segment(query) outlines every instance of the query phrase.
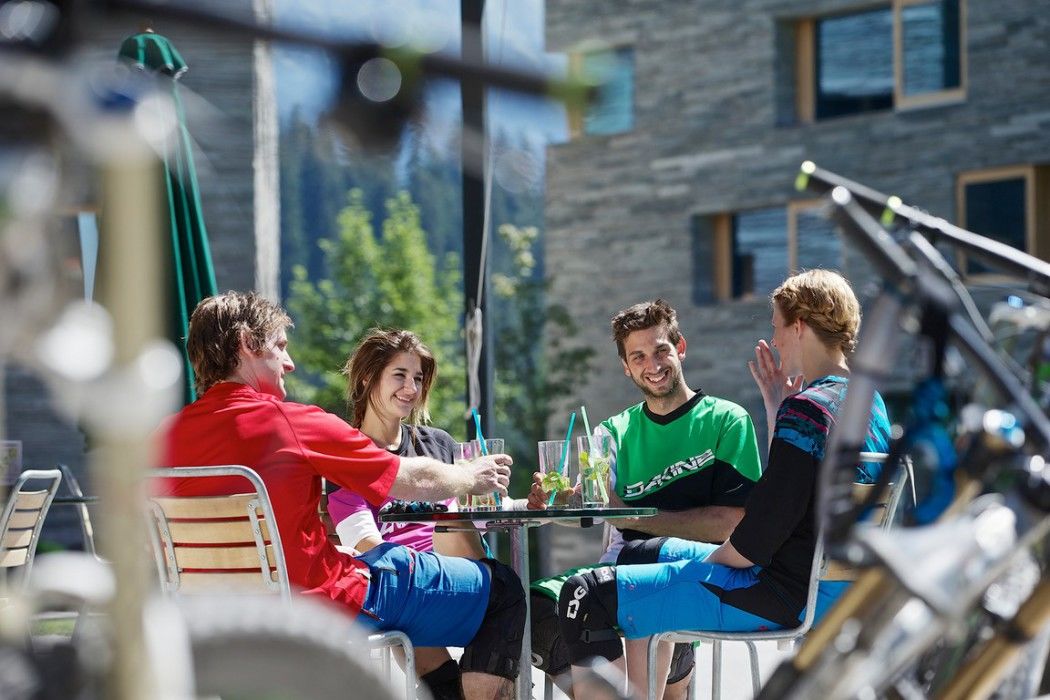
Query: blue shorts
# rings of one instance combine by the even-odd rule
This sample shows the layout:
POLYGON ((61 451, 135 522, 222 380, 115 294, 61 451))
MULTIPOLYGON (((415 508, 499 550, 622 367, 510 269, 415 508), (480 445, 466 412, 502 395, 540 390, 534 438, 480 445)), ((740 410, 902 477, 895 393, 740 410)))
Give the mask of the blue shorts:
POLYGON ((382 631, 397 630, 406 633, 414 645, 424 647, 447 646, 465 647, 473 640, 486 613, 490 591, 490 575, 487 567, 478 561, 438 555, 431 552, 417 552, 406 547, 385 542, 356 558, 369 565, 371 578, 363 608, 368 614, 358 617, 361 622, 382 631))
MULTIPOLYGON (((618 624, 627 638, 638 638, 665 631, 682 630, 702 630, 739 632, 783 629, 783 625, 724 602, 716 590, 731 594, 735 600, 747 600, 747 595, 739 595, 748 589, 755 588, 754 595, 770 595, 757 577, 762 567, 738 568, 702 562, 717 546, 670 537, 661 547, 657 563, 616 567, 618 603, 618 624)), ((850 582, 821 582, 819 586, 816 615, 818 620, 845 590, 850 582)))

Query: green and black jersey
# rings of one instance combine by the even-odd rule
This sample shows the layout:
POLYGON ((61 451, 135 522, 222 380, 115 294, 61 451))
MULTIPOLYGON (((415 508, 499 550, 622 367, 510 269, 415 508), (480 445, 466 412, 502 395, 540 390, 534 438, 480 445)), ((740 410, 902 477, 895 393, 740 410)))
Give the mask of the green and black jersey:
MULTIPOLYGON (((708 506, 743 506, 754 484, 761 476, 761 466, 753 423, 746 410, 732 402, 698 392, 682 406, 666 415, 653 414, 643 402, 605 421, 600 425, 611 434, 616 448, 614 486, 621 500, 630 505, 672 511, 708 506)), ((631 529, 621 532, 624 540, 644 539, 651 536, 631 529)))

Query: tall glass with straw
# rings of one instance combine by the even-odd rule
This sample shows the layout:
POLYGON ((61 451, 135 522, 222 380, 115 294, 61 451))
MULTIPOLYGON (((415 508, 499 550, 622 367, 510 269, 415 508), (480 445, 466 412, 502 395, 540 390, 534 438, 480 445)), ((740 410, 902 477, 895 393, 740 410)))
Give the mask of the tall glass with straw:
POLYGON ((544 475, 542 485, 545 491, 549 491, 548 507, 552 506, 558 492, 571 484, 568 477, 569 459, 572 433, 576 416, 576 412, 572 412, 570 418, 559 462, 559 467, 557 471, 548 472, 552 476, 544 475))
POLYGON ((606 506, 609 501, 606 483, 608 481, 612 459, 612 437, 608 434, 594 435, 591 431, 585 407, 580 406, 585 426, 586 434, 578 438, 578 453, 582 504, 584 508, 606 506))
MULTIPOLYGON (((480 417, 475 407, 471 409, 476 431, 476 440, 472 441, 477 447, 477 456, 484 456, 503 453, 505 449, 503 439, 485 439, 482 433, 480 417)), ((502 508, 502 501, 501 496, 497 491, 490 494, 474 495, 471 500, 473 510, 498 510, 502 508)))

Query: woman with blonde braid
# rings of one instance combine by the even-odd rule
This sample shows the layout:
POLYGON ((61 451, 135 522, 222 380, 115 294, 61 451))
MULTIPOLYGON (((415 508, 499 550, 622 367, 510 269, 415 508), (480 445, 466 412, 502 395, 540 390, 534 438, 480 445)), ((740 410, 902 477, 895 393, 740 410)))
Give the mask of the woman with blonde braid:
MULTIPOLYGON (((731 631, 752 631, 795 627, 802 620, 816 543, 815 487, 828 436, 849 384, 848 360, 859 332, 860 306, 848 282, 838 273, 814 269, 790 277, 772 293, 772 346, 779 354, 779 363, 765 340, 756 347, 756 361, 748 364, 764 398, 771 436, 767 467, 747 500, 743 518, 725 543, 719 546, 669 539, 655 554, 653 563, 601 568, 570 578, 562 589, 559 604, 560 628, 574 666, 595 655, 616 661, 622 650, 614 628, 619 628, 627 639, 629 680, 638 688, 646 688, 645 663, 635 655, 646 647, 638 641, 658 632, 684 629, 731 631)), ((876 394, 863 451, 886 452, 890 428, 882 398, 876 394)), ((848 586, 847 582, 821 582, 817 603, 817 619, 848 586)), ((878 474, 858 470, 858 480, 869 481, 878 474)), ((658 679, 666 678, 667 666, 655 669, 658 679)))

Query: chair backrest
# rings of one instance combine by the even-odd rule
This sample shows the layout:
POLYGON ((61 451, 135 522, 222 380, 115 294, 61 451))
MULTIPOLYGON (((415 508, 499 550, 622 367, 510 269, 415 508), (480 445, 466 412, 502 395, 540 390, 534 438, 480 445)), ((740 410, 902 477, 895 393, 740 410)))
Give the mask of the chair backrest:
MULTIPOLYGON (((888 530, 894 526, 897 513, 906 491, 915 488, 910 458, 906 457, 902 461, 900 471, 884 489, 875 502, 875 508, 870 523, 888 530)), ((828 560, 826 568, 822 575, 823 579, 836 581, 855 580, 859 571, 850 564, 834 560, 828 560)), ((857 504, 866 501, 871 492, 877 488, 876 484, 853 483, 853 499, 857 504)), ((889 456, 885 453, 861 453, 861 461, 869 463, 884 463, 889 456)))
POLYGON ((11 491, 0 519, 0 568, 22 567, 22 582, 27 581, 31 570, 40 533, 48 511, 62 478, 62 473, 56 469, 46 470, 25 470, 20 474, 11 491), (29 482, 34 482, 34 487, 29 487, 29 482))
POLYGON ((253 488, 252 492, 229 495, 191 497, 154 496, 150 498, 150 533, 163 590, 170 593, 263 592, 278 593, 286 599, 291 594, 283 551, 271 503, 264 483, 256 472, 244 466, 228 465, 211 467, 180 467, 155 469, 153 478, 207 478, 237 476, 245 478, 253 488))

